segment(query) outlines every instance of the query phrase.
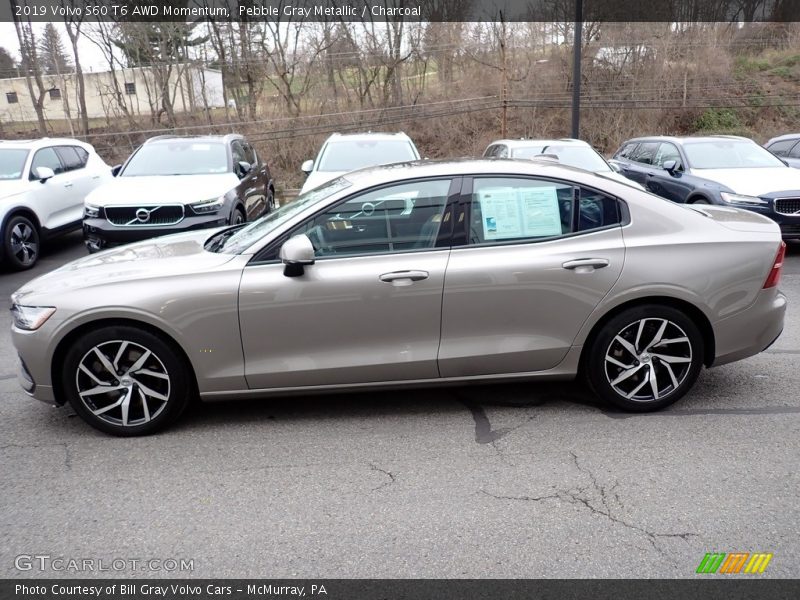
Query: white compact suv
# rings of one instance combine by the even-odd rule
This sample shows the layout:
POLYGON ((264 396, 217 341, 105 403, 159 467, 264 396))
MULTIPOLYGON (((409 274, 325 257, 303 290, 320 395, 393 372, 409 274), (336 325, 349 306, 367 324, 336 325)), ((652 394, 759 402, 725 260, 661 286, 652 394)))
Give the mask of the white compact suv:
POLYGON ((30 268, 36 263, 42 242, 56 235, 79 229, 82 223, 84 199, 95 188, 112 179, 111 169, 89 144, 73 139, 43 138, 36 140, 0 141, 0 257, 9 268, 19 270, 30 268))
POLYGON ((301 189, 301 194, 348 172, 367 167, 418 160, 420 155, 413 141, 404 133, 369 133, 345 134, 334 133, 324 143, 315 160, 306 160, 300 168, 308 176, 301 189))

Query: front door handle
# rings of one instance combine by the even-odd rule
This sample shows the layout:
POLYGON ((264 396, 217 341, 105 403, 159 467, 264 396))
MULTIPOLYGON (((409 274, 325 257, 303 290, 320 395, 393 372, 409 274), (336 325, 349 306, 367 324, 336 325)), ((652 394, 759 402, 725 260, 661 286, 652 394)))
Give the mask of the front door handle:
POLYGON ((430 274, 426 271, 418 270, 408 270, 404 271, 398 271, 386 273, 379 276, 380 281, 390 283, 397 285, 409 285, 413 282, 423 280, 428 278, 430 274))
POLYGON ((65 188, 69 188, 73 187, 73 183, 71 182, 66 182, 64 185, 65 188))
POLYGON ((584 258, 580 259, 576 259, 564 262, 561 266, 565 269, 573 270, 580 269, 581 271, 591 269, 600 269, 609 266, 610 262, 608 259, 600 258, 584 258), (589 269, 582 269, 587 268, 589 269))

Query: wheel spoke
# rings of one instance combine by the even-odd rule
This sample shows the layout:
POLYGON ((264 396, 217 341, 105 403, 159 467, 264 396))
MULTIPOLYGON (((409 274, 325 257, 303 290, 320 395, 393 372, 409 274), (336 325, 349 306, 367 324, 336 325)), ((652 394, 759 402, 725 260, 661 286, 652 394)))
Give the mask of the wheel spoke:
POLYGON ((639 325, 636 336, 634 344, 634 351, 639 353, 641 335, 643 331, 645 323, 647 319, 643 319, 639 321, 639 325))
POLYGON ((656 344, 650 347, 653 348, 663 346, 676 343, 689 343, 688 337, 680 337, 677 338, 662 340, 656 344))
POLYGON ((147 360, 151 354, 150 350, 145 350, 145 351, 128 370, 128 373, 134 373, 138 370, 141 369, 144 364, 147 360))
POLYGON ((145 422, 150 421, 150 414, 146 395, 142 391, 141 387, 139 387, 138 390, 139 395, 143 410, 144 418, 145 422))
POLYGON ((633 390, 629 393, 627 394, 623 394, 627 399, 631 399, 638 391, 642 389, 647 382, 648 384, 648 379, 644 378, 640 384, 633 390))
POLYGON ((659 343, 662 339, 667 326, 669 322, 664 319, 661 324, 658 330, 649 344, 646 349, 648 350, 659 343))
POLYGON ((138 369, 140 370, 130 372, 131 375, 144 375, 152 377, 161 378, 159 379, 169 380, 169 376, 163 373, 156 372, 149 369, 138 369))
POLYGON ((678 387, 679 383, 670 364, 665 362, 661 363, 666 370, 669 375, 674 389, 678 387))
POLYGON ((636 358, 637 354, 636 350, 632 344, 623 338, 619 335, 615 336, 615 340, 633 356, 636 358))
POLYGON ((629 365, 625 364, 620 361, 609 355, 606 355, 605 359, 608 362, 624 369, 629 369, 633 367, 635 365, 629 365))
POLYGON ((119 361, 128 345, 127 341, 122 342, 113 362, 113 367, 116 372, 119 368, 119 361))
POLYGON ((658 358, 666 363, 674 364, 679 363, 690 363, 692 359, 689 357, 684 357, 672 356, 660 354, 653 353, 651 356, 658 358))
POLYGON ((103 385, 101 386, 97 386, 88 390, 78 393, 82 398, 86 396, 97 395, 103 393, 109 393, 107 392, 123 389, 123 386, 115 386, 103 385))
POLYGON ((122 423, 124 426, 128 426, 128 422, 130 403, 131 397, 133 393, 132 387, 128 387, 125 394, 122 399, 121 406, 122 423))
POLYGON ((101 386, 110 386, 113 384, 101 380, 92 373, 84 364, 80 364, 79 369, 87 375, 96 383, 101 386))
POLYGON ((124 396, 115 402, 104 407, 96 410, 92 410, 93 414, 97 416, 101 415, 121 405, 124 400, 124 396))
POLYGON ((658 387, 657 377, 654 366, 650 363, 648 370, 648 376, 647 378, 650 384, 654 399, 657 400, 660 398, 658 387))
POLYGON ((620 383, 626 380, 632 376, 640 370, 644 365, 640 364, 625 371, 621 374, 613 381, 610 382, 612 386, 616 386, 620 383))
POLYGON ((168 401, 168 396, 156 391, 149 387, 138 382, 137 384, 143 393, 147 395, 162 401, 168 401))
POLYGON ((105 369, 115 378, 117 377, 117 373, 113 366, 106 356, 99 350, 96 346, 94 349, 95 356, 96 355, 105 369))

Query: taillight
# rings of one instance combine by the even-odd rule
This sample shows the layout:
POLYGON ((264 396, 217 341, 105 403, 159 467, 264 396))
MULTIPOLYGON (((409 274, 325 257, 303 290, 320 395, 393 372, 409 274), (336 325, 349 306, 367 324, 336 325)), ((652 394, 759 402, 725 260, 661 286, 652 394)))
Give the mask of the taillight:
POLYGON ((764 284, 763 289, 771 288, 777 286, 779 283, 786 250, 786 244, 782 241, 769 274, 764 284))

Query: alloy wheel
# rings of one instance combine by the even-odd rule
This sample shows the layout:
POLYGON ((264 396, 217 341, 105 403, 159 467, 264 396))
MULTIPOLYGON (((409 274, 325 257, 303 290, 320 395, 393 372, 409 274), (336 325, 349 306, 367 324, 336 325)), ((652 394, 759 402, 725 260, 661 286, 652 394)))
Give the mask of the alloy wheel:
POLYGON ((651 402, 661 400, 676 391, 689 373, 692 364, 693 350, 691 342, 685 331, 674 322, 663 318, 643 318, 628 325, 613 338, 607 349, 604 359, 605 376, 612 389, 623 398, 636 402, 651 402))
POLYGON ((113 425, 126 427, 143 425, 156 418, 166 407, 170 396, 170 377, 165 366, 159 357, 141 344, 124 340, 113 340, 93 346, 79 362, 75 377, 78 394, 81 401, 96 417, 113 425))
POLYGON ((26 222, 17 222, 11 230, 10 239, 10 246, 11 252, 17 259, 21 265, 26 266, 34 263, 38 255, 38 240, 35 232, 32 226, 26 222))

